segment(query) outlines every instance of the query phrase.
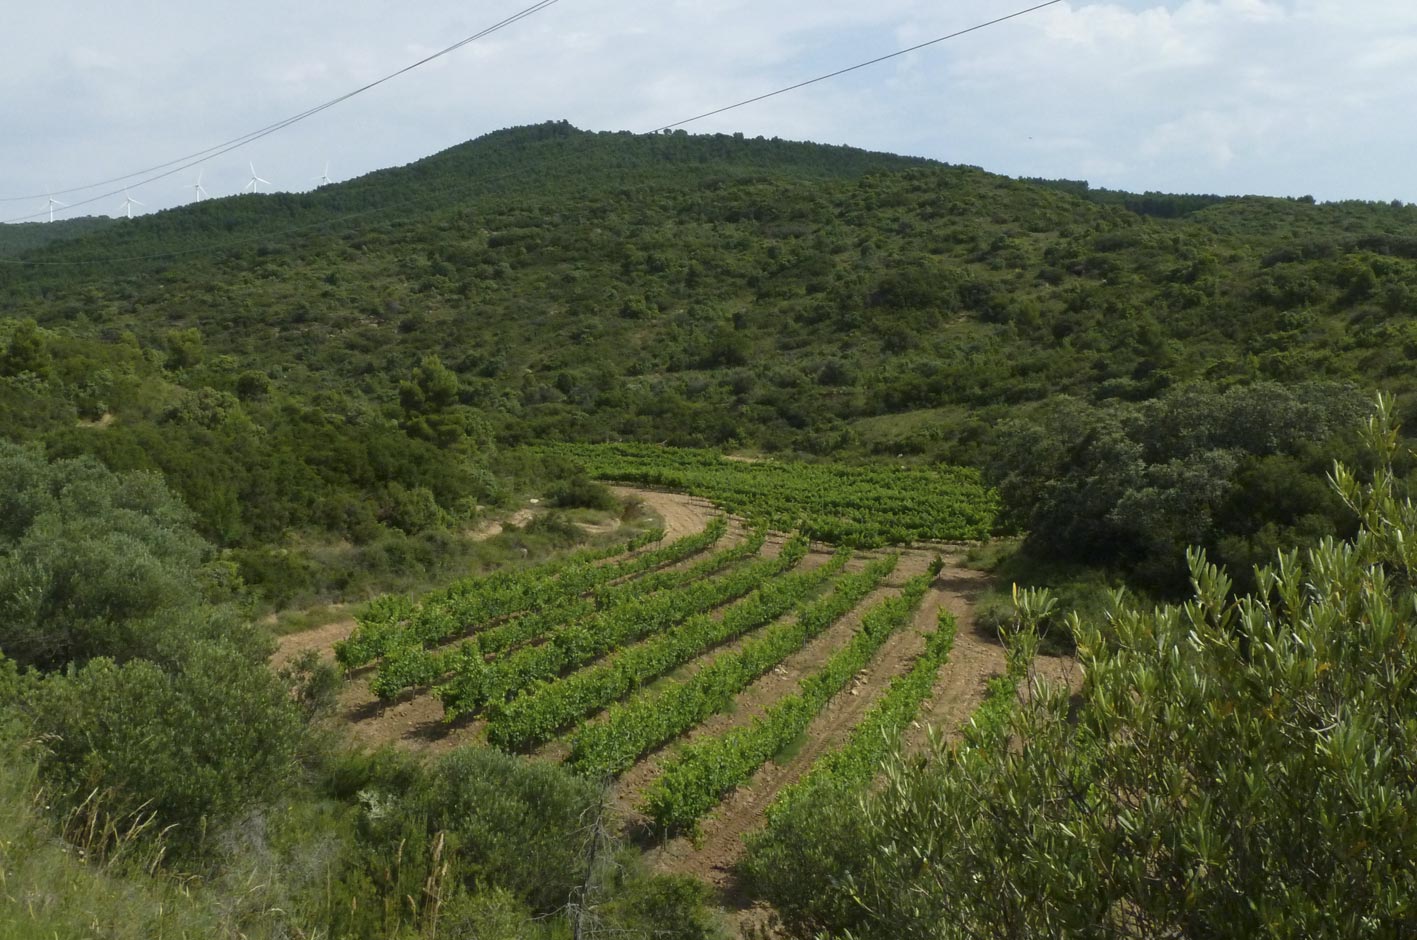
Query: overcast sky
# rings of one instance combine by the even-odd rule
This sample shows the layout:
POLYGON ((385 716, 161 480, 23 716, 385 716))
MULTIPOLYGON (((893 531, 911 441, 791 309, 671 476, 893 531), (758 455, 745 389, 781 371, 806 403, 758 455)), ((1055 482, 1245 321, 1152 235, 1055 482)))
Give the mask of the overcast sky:
MULTIPOLYGON (((691 132, 736 131, 926 156, 1016 176, 1067 177, 1122 189, 1417 200, 1417 0, 1070 0, 1024 17, 787 95, 690 125, 691 132)), ((1021 9, 1026 0, 562 0, 522 22, 288 129, 205 163, 202 183, 213 196, 239 191, 249 178, 248 162, 278 189, 305 190, 328 168, 335 181, 411 161, 498 128, 563 118, 584 129, 643 131, 1021 9)), ((399 4, 366 0, 179 4, 165 0, 27 2, 0 33, 0 198, 62 191, 180 157, 276 122, 406 65, 526 7, 532 0, 428 0, 399 4)), ((179 204, 191 198, 196 169, 131 189, 141 212, 179 204)), ((0 203, 0 220, 47 213, 41 196, 0 203)), ((119 214, 122 192, 67 213, 119 214)), ((56 196, 71 204, 116 187, 56 196)))

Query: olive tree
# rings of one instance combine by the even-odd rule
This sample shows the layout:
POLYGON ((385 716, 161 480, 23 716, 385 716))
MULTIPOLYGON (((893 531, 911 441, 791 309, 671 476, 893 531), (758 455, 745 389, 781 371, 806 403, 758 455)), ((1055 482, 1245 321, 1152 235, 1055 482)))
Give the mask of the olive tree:
POLYGON ((824 928, 855 937, 1041 937, 1395 936, 1417 925, 1417 603, 1417 507, 1399 495, 1393 465, 1400 451, 1390 401, 1381 399, 1364 435, 1377 469, 1366 483, 1340 464, 1332 474, 1333 487, 1360 520, 1357 537, 1282 555, 1255 574, 1256 591, 1235 599, 1227 575, 1198 552, 1189 553, 1192 595, 1180 604, 1144 609, 1119 596, 1105 623, 1072 622, 1085 682, 1078 697, 1035 678, 1028 681, 1005 734, 992 744, 939 749, 928 761, 895 761, 885 786, 862 799, 865 862, 824 888, 850 899, 849 914, 824 928))

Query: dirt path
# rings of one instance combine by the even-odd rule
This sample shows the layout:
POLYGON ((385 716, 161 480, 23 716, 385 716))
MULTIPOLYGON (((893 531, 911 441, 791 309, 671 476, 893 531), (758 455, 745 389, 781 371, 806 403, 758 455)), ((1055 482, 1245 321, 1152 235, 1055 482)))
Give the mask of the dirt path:
MULTIPOLYGON (((368 686, 374 670, 366 667, 348 678, 340 693, 336 712, 354 739, 371 747, 391 743, 408 748, 442 750, 480 738, 480 723, 447 725, 443 723, 441 705, 429 694, 408 695, 389 704, 377 699, 368 686)), ((701 531, 717 512, 709 501, 684 495, 619 486, 612 489, 621 498, 637 498, 663 518, 667 541, 701 531)), ((325 661, 333 661, 333 645, 349 636, 357 624, 348 616, 313 629, 280 637, 270 663, 277 669, 308 650, 316 650, 325 661)), ((490 522, 473 534, 475 538, 488 539, 503 531, 503 522, 490 522)), ((523 525, 533 517, 535 509, 522 508, 506 520, 508 524, 523 525)), ((735 534, 741 537, 741 527, 735 526, 735 534)))
POLYGON ((272 667, 279 669, 307 650, 316 650, 324 658, 332 660, 334 644, 348 637, 355 627, 355 621, 352 616, 339 619, 310 630, 288 634, 277 638, 277 648, 270 660, 272 667))
POLYGON ((523 527, 537 516, 537 510, 527 507, 518 510, 504 520, 491 520, 468 532, 467 536, 474 541, 486 541, 504 532, 507 526, 523 527))
POLYGON ((903 744, 908 751, 917 752, 928 743, 930 728, 953 740, 984 699, 989 679, 1003 673, 1006 665, 1004 650, 995 635, 978 627, 973 614, 974 602, 987 584, 987 578, 982 572, 956 567, 946 567, 937 581, 942 597, 942 606, 955 616, 957 625, 955 641, 930 697, 922 705, 916 721, 906 734, 903 744))
POLYGON ((622 499, 636 498, 662 518, 666 534, 666 540, 672 540, 701 531, 719 511, 708 500, 683 494, 624 486, 611 486, 610 490, 622 499))

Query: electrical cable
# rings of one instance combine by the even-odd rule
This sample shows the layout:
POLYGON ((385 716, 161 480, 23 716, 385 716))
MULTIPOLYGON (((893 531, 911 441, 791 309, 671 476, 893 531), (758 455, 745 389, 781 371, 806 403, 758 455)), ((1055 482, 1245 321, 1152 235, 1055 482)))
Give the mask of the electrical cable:
POLYGON ((883 62, 888 60, 1023 16, 1062 2, 1064 0, 1047 0, 1034 6, 982 23, 819 76, 676 122, 655 128, 651 133, 659 133, 755 103, 883 62))
MULTIPOLYGON (((151 174, 148 178, 128 184, 125 188, 132 188, 170 176, 277 132, 449 54, 549 7, 560 0, 540 0, 530 6, 478 32, 387 75, 297 114, 241 136, 168 162, 82 186, 47 193, 24 196, 0 197, 0 202, 15 202, 71 194, 151 174)), ((122 188, 75 203, 64 208, 75 208, 118 194, 122 188)), ((35 214, 3 222, 25 221, 46 215, 47 209, 35 214)))
MULTIPOLYGON (((1047 0, 1024 9, 844 68, 666 125, 659 126, 652 133, 659 133, 811 85, 1036 12, 1064 1, 1047 0)), ((58 261, 50 262, 0 258, 0 264, 35 266, 66 266, 160 260, 227 248, 309 230, 335 223, 402 208, 417 201, 410 199, 274 232, 266 232, 212 246, 142 256, 74 261, 58 261)), ((486 30, 485 34, 541 9, 558 0, 544 0, 514 17, 486 30)), ((529 172, 529 167, 477 181, 482 184, 491 184, 529 172)), ((180 167, 161 176, 169 175, 187 167, 180 167)), ((471 37, 460 44, 471 42, 471 37)))

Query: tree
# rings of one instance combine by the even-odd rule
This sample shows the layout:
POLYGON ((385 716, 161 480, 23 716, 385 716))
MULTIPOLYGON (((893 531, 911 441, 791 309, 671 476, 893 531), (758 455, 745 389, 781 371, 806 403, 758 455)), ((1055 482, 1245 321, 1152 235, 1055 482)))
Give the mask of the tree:
MULTIPOLYGON (((1119 598, 1107 623, 1071 623, 1086 680, 1078 703, 1065 690, 1032 678, 1004 733, 969 747, 941 749, 925 762, 897 761, 883 789, 866 797, 858 824, 842 830, 865 834, 864 865, 818 889, 841 893, 851 913, 829 927, 856 937, 1394 936, 1412 930, 1417 913, 1417 722, 1417 650, 1410 639, 1417 628, 1417 506, 1399 495, 1393 465, 1399 454, 1392 402, 1382 398, 1363 435, 1378 467, 1367 485, 1339 464, 1332 475, 1335 489, 1361 522, 1353 541, 1325 540, 1310 551, 1285 553, 1256 574, 1257 592, 1232 600, 1229 578, 1197 551, 1188 556, 1193 592, 1183 604, 1144 609, 1119 598)), ((1019 635, 1027 646, 1033 617, 1025 615, 1019 635)))
POLYGON ((1341 508, 1323 486, 1290 486, 1286 501, 1271 498, 1272 482, 1288 477, 1322 481, 1318 455, 1338 446, 1361 412, 1361 399, 1352 388, 1328 385, 1292 386, 1261 384, 1220 392, 1204 386, 1178 388, 1164 397, 1139 404, 1092 405, 1061 398, 1039 419, 1009 422, 1002 430, 990 473, 1015 523, 1028 531, 1028 548, 1044 557, 1060 557, 1122 569, 1139 585, 1175 598, 1186 589, 1186 547, 1226 548, 1230 561, 1254 561, 1249 545, 1266 525, 1289 537, 1340 534, 1341 508))
POLYGON ((22 665, 50 669, 104 655, 117 659, 172 657, 190 639, 219 636, 231 639, 241 633, 227 611, 209 606, 202 590, 211 547, 191 530, 191 514, 152 473, 114 474, 89 458, 47 462, 37 452, 0 442, 0 649, 22 665))
POLYGON ((163 338, 168 351, 166 367, 175 370, 189 369, 201 363, 205 354, 203 339, 201 333, 195 328, 170 330, 163 338))
POLYGON ((34 320, 26 319, 18 322, 12 330, 8 344, 0 358, 0 376, 16 376, 28 373, 44 379, 50 375, 52 362, 49 350, 34 320))
POLYGON ((403 412, 403 428, 412 436, 431 442, 442 448, 452 448, 466 443, 470 437, 486 434, 472 409, 460 403, 460 383, 457 375, 443 364, 438 356, 430 354, 424 357, 410 379, 399 384, 399 397, 403 412))

